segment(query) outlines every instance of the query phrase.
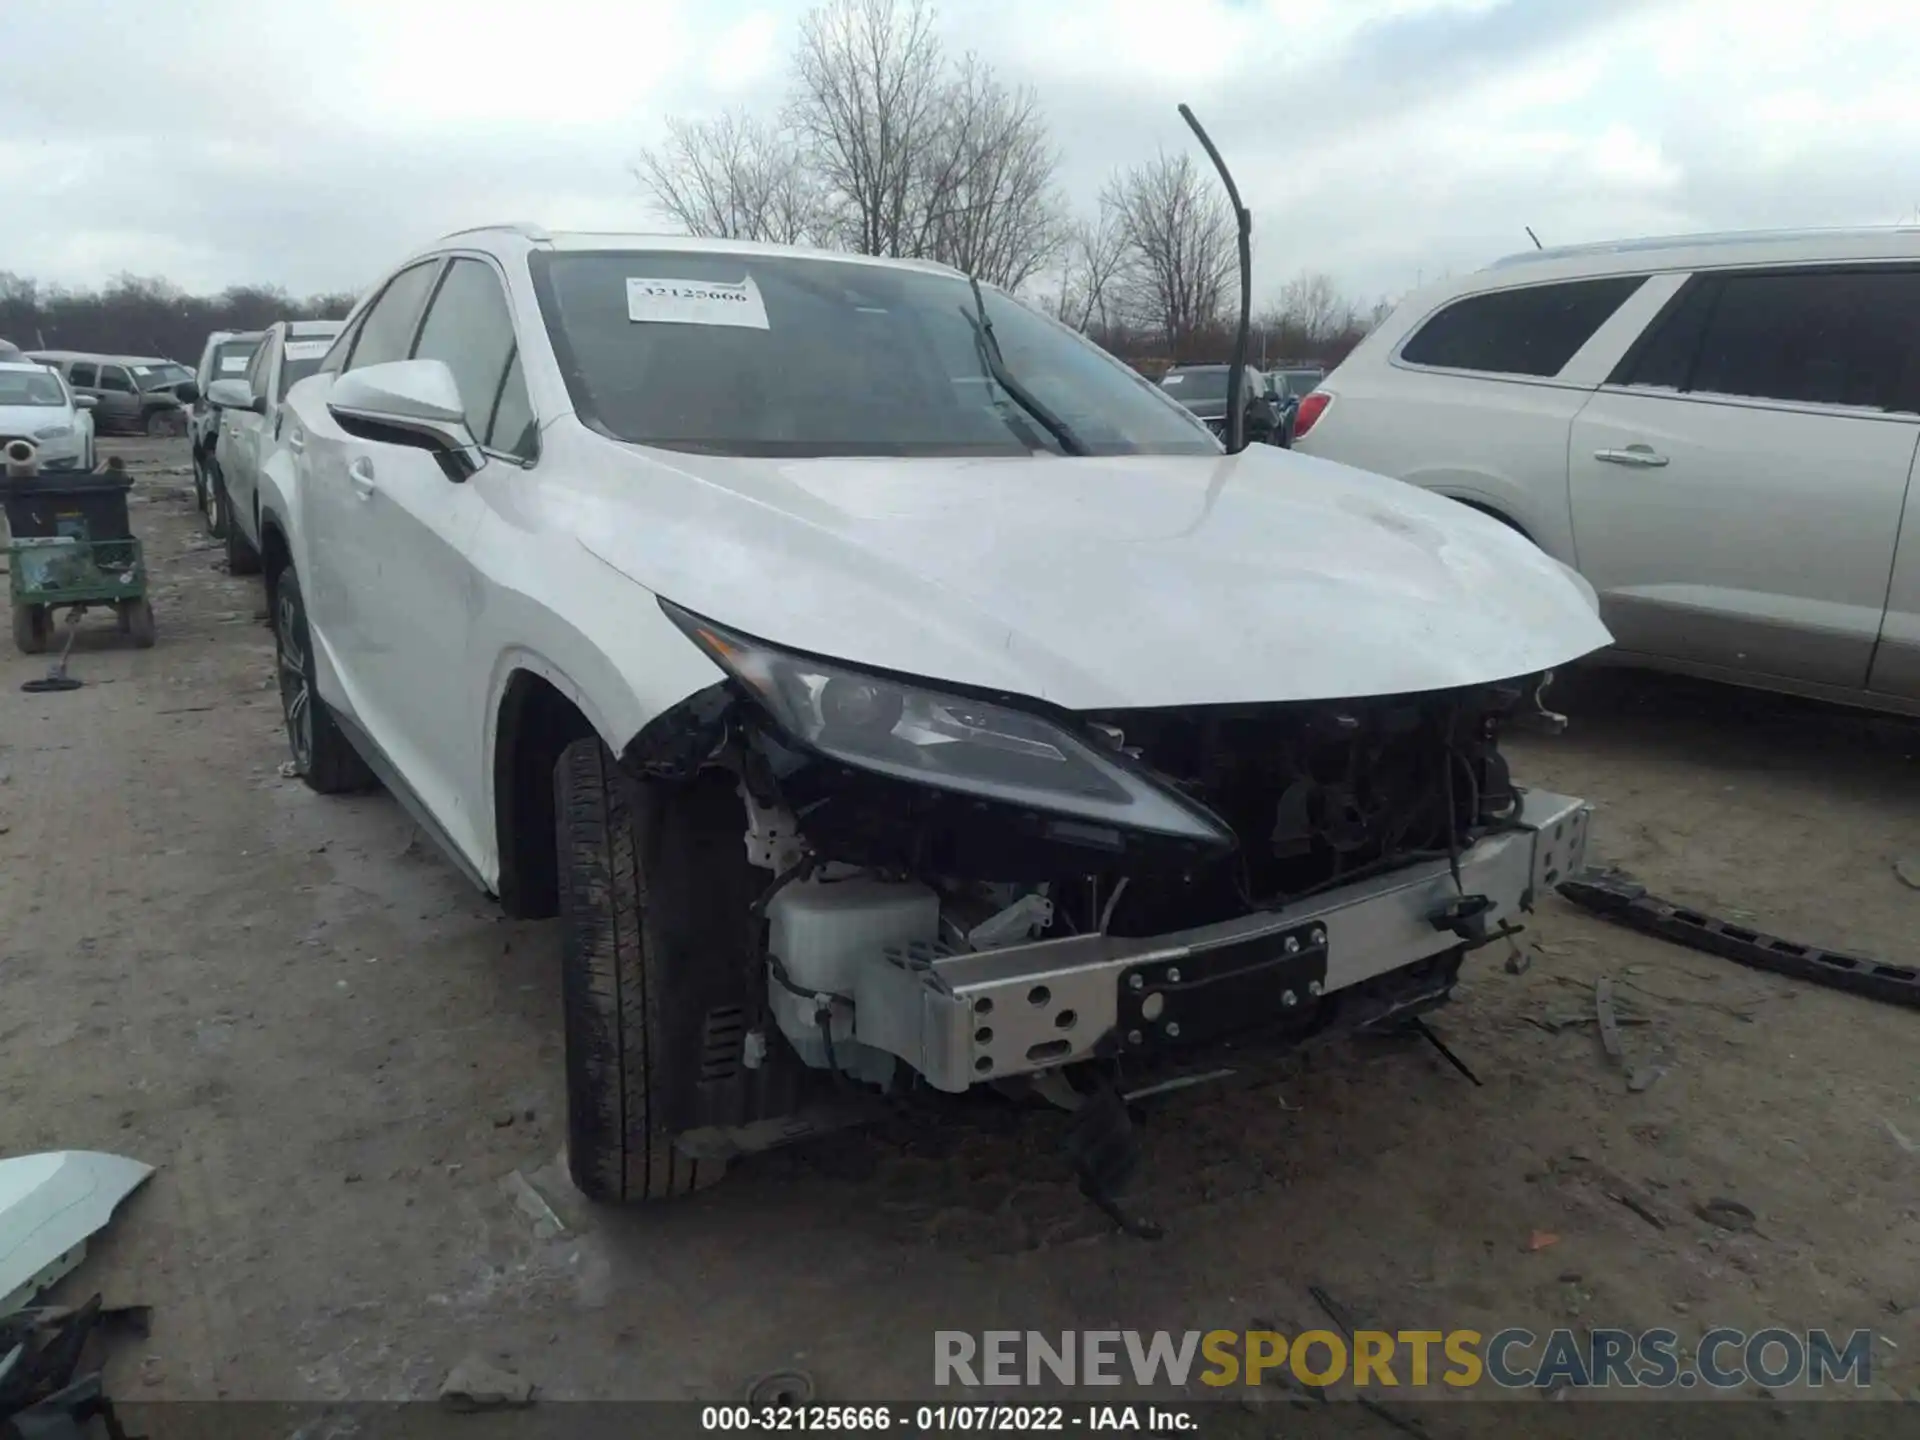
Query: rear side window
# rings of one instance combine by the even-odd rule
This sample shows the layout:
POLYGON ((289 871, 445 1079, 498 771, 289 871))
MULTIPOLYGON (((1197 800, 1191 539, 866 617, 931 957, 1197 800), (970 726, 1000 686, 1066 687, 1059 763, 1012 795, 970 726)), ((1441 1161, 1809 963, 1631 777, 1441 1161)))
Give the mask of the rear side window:
POLYGON ((430 284, 441 262, 435 259, 420 263, 396 275, 371 307, 361 323, 345 368, 351 370, 408 358, 413 343, 417 321, 430 284))
POLYGON ((97 366, 95 362, 73 362, 69 370, 69 383, 75 387, 98 388, 97 366))
POLYGON ((1616 310, 1645 282, 1643 275, 1534 286, 1471 296, 1456 302, 1436 314, 1402 347, 1401 358, 1410 364, 1495 373, 1541 377, 1555 376, 1616 310))

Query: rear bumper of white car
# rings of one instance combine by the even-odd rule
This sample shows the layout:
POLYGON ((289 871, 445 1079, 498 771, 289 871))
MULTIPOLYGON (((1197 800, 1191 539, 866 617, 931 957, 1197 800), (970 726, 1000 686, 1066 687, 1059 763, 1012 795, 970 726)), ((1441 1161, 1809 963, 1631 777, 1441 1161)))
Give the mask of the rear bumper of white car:
POLYGON ((1495 931, 1584 865, 1590 809, 1577 799, 1531 790, 1513 827, 1483 839, 1458 857, 1458 885, 1447 860, 1424 862, 1335 889, 1280 911, 1153 937, 1073 936, 970 953, 944 954, 924 949, 889 952, 888 963, 863 966, 854 998, 855 1040, 904 1059, 937 1089, 951 1091, 1090 1058, 1182 1048, 1265 1015, 1278 1020, 1337 994, 1442 957, 1466 938, 1448 924, 1448 905, 1465 897, 1485 897, 1485 905, 1470 905, 1482 930, 1495 931))

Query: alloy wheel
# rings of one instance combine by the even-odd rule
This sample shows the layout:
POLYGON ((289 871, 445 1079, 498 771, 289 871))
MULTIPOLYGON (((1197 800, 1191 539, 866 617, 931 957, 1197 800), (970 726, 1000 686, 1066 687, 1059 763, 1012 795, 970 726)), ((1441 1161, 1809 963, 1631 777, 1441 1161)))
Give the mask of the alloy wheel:
POLYGON ((278 679, 289 744, 296 767, 303 775, 310 769, 312 754, 312 700, 303 641, 303 618, 293 595, 283 592, 277 600, 275 630, 278 679))

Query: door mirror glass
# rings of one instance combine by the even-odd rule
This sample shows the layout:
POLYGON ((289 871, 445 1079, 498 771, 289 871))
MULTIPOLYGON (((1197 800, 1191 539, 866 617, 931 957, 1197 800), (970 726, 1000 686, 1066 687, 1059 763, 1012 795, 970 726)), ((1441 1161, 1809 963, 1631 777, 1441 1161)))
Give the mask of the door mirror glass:
POLYGON ((333 383, 326 407, 343 430, 362 439, 427 449, 439 458, 451 479, 464 480, 484 463, 479 445, 467 423, 464 405, 452 371, 440 360, 416 359, 375 364, 347 371, 333 383))

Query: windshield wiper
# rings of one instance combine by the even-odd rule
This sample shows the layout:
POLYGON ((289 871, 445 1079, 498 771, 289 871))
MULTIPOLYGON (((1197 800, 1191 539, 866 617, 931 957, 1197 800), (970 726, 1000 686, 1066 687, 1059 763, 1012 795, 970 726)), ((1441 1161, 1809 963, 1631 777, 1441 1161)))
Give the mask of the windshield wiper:
POLYGON ((1012 376, 1006 365, 985 306, 981 287, 976 277, 968 275, 975 305, 975 315, 967 317, 974 328, 976 343, 982 362, 993 379, 1053 437, 1063 452, 1069 455, 1082 456, 1090 453, 1086 445, 1063 420, 1012 376))

